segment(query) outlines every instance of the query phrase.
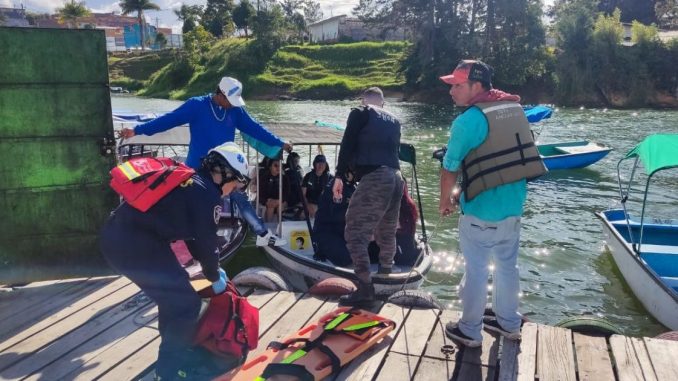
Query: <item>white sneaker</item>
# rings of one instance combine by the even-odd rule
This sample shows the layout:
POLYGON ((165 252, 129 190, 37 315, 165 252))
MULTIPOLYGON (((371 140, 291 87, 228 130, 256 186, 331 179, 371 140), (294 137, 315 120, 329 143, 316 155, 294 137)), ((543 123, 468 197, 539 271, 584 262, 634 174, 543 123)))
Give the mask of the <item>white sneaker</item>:
POLYGON ((257 236, 256 242, 256 246, 262 247, 263 246, 277 246, 277 247, 286 245, 287 241, 281 238, 274 234, 269 230, 265 236, 257 236))

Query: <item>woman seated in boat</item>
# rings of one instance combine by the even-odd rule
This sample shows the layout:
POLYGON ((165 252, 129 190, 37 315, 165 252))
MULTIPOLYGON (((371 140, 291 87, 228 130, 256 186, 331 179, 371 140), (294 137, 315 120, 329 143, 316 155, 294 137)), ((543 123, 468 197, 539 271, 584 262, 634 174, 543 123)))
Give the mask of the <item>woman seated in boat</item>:
POLYGON ((288 196, 287 209, 282 216, 286 218, 298 220, 306 218, 303 212, 302 194, 303 192, 301 187, 303 176, 303 170, 299 164, 300 158, 298 154, 294 152, 288 154, 286 162, 284 166, 284 176, 287 177, 290 185, 290 191, 288 196))
POLYGON ((282 206, 279 197, 279 184, 281 172, 280 164, 280 160, 268 160, 268 167, 263 170, 259 177, 258 194, 259 192, 259 204, 265 208, 264 221, 269 222, 275 221, 279 209, 283 210, 286 208, 290 190, 289 179, 283 175, 282 188, 282 206))
POLYGON ((306 174, 302 182, 302 191, 303 195, 306 200, 310 217, 314 218, 317 210, 320 197, 329 181, 333 179, 333 177, 329 172, 329 168, 325 156, 321 154, 316 156, 313 161, 313 168, 310 172, 306 174))
POLYGON ((352 180, 352 176, 349 171, 347 175, 349 180, 342 178, 344 184, 341 202, 335 202, 333 198, 332 188, 333 182, 328 181, 318 201, 318 208, 315 217, 312 239, 316 242, 318 250, 318 259, 326 259, 330 261, 335 265, 345 267, 351 266, 352 262, 346 244, 344 237, 345 222, 345 215, 348 208, 349 201, 356 187, 352 180))

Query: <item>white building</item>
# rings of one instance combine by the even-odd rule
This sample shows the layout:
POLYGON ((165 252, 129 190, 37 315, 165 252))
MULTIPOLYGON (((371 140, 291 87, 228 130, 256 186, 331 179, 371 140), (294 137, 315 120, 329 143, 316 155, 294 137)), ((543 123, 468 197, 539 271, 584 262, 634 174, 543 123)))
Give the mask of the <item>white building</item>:
POLYGON ((339 15, 308 25, 309 39, 311 43, 324 42, 336 42, 341 40, 356 41, 365 41, 406 40, 406 30, 402 27, 387 28, 381 29, 368 26, 363 22, 356 18, 350 18, 345 15, 339 15))

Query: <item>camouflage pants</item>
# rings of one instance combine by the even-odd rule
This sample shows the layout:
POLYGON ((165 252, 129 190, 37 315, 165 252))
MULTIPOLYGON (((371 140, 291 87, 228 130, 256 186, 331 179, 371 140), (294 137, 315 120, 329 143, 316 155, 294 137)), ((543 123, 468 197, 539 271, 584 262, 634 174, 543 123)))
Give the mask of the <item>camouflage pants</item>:
POLYGON ((396 240, 395 235, 399 217, 399 211, 404 182, 399 170, 388 167, 381 167, 362 177, 355 192, 352 196, 346 214, 345 240, 354 265, 356 276, 363 282, 371 283, 370 264, 368 252, 368 245, 372 236, 380 248, 379 260, 381 265, 385 267, 392 267, 396 249, 396 240))

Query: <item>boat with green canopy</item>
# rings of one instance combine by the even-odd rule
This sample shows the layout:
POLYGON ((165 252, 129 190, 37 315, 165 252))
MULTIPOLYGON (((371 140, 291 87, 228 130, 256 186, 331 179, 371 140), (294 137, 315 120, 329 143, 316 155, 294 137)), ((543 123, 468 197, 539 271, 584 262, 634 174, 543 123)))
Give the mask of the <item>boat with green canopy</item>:
MULTIPOLYGON (((655 134, 647 137, 620 160, 617 166, 620 199, 622 207, 596 213, 603 223, 603 231, 606 243, 620 271, 633 292, 643 305, 659 322, 673 330, 678 330, 678 220, 669 218, 646 217, 649 186, 658 173, 673 169, 670 179, 676 178, 673 173, 678 166, 678 134, 655 134), (647 176, 645 182, 639 219, 628 212, 627 205, 636 173, 641 162, 647 176), (622 164, 633 160, 630 175, 624 187, 621 172, 622 164)), ((676 210, 671 210, 671 216, 676 216, 676 210)))

